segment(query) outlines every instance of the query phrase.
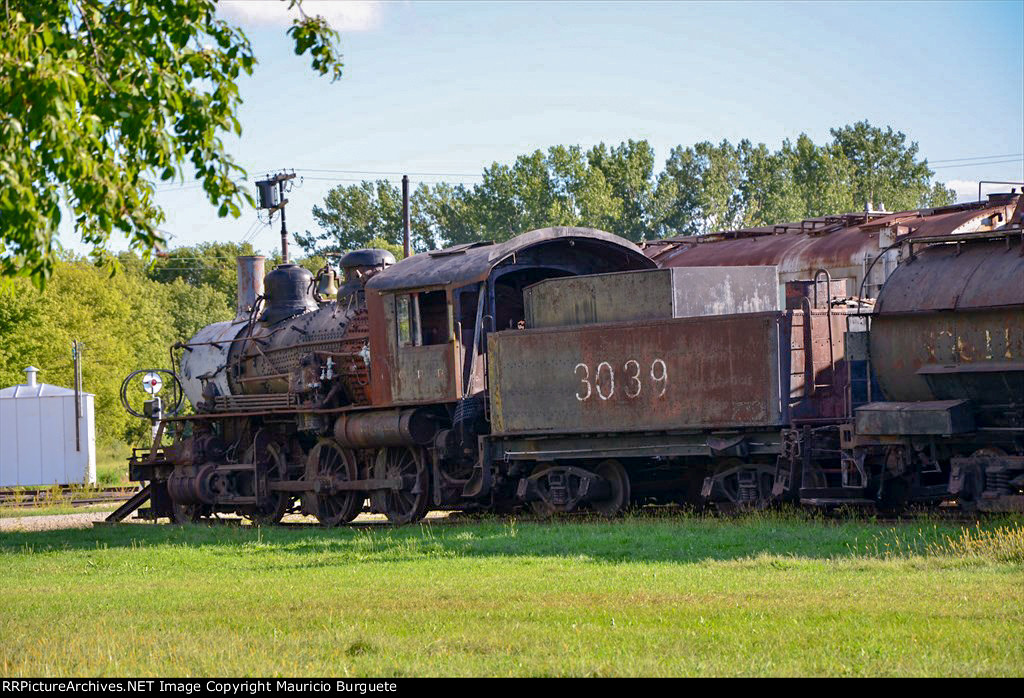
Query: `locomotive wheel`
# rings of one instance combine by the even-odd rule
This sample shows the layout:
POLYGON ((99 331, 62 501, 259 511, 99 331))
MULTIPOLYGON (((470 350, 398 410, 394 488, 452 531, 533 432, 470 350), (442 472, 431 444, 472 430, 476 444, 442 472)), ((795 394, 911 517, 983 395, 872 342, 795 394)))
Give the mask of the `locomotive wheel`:
POLYGON ((610 459, 601 462, 594 471, 610 484, 610 493, 607 499, 592 502, 592 506, 595 511, 606 517, 612 517, 622 514, 629 506, 631 499, 631 489, 629 477, 623 465, 618 460, 610 459))
POLYGON ((171 501, 171 514, 170 519, 172 523, 179 524, 188 524, 197 522, 204 516, 204 505, 200 504, 187 504, 171 501))
MULTIPOLYGON (((292 496, 284 492, 271 491, 261 503, 245 512, 244 516, 255 525, 274 525, 280 522, 292 504, 292 496)), ((268 481, 283 480, 287 473, 287 466, 284 454, 280 446, 275 443, 268 443, 263 450, 261 461, 267 462, 268 481)))
MULTIPOLYGON (((334 439, 322 438, 310 452, 307 461, 307 479, 324 478, 337 479, 349 481, 357 479, 356 459, 350 450, 341 448, 334 439)), ((352 491, 342 491, 333 494, 325 493, 316 493, 314 515, 322 526, 331 527, 349 523, 360 513, 364 497, 362 492, 352 491)))
POLYGON ((390 479, 400 478, 404 483, 400 490, 387 490, 377 497, 380 507, 392 524, 402 525, 421 520, 428 511, 430 500, 429 471, 422 449, 406 447, 390 447, 379 450, 376 465, 376 477, 390 479))

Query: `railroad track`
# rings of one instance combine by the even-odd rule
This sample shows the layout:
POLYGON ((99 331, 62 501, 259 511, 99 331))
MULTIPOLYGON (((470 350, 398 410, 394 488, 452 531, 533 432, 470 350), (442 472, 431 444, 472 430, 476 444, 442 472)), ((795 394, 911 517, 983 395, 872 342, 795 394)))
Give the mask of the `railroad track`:
POLYGON ((138 489, 133 486, 110 486, 106 487, 73 488, 63 487, 59 489, 51 488, 0 488, 0 508, 28 508, 59 505, 78 507, 109 503, 117 503, 129 499, 138 489))
MULTIPOLYGON (((845 510, 822 512, 818 520, 822 522, 857 522, 896 526, 903 525, 945 523, 957 523, 968 524, 1002 516, 994 512, 970 512, 951 507, 945 507, 927 512, 922 510, 908 511, 901 515, 880 516, 874 512, 845 510)), ((521 523, 603 523, 610 520, 590 512, 578 512, 551 517, 540 516, 529 513, 522 513, 510 517, 521 523)), ((494 515, 464 515, 460 512, 453 512, 450 517, 427 518, 414 525, 443 526, 460 526, 507 520, 510 516, 494 515)), ((632 511, 637 514, 650 516, 650 521, 665 521, 682 520, 691 515, 680 509, 668 509, 660 507, 643 507, 632 511)), ((247 519, 231 514, 213 516, 200 519, 195 525, 216 527, 220 526, 233 527, 251 526, 247 519)), ((338 528, 343 529, 368 530, 394 528, 386 519, 366 521, 355 521, 338 528)), ((316 521, 303 521, 287 520, 272 526, 278 528, 328 530, 316 521)), ((703 516, 724 521, 741 517, 753 512, 738 512, 718 513, 708 511, 703 516)))

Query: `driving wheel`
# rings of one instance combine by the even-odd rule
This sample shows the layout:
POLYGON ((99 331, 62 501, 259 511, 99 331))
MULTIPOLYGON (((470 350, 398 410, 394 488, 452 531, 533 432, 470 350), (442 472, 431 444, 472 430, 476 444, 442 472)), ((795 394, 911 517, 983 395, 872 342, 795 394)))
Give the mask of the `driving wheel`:
MULTIPOLYGON (((324 438, 319 440, 310 452, 307 461, 307 479, 326 481, 352 481, 357 479, 356 459, 351 450, 342 448, 334 439, 324 438)), ((314 493, 314 515, 322 526, 331 527, 349 523, 361 512, 364 496, 362 491, 342 490, 331 493, 330 487, 314 493)))
POLYGON ((385 490, 378 498, 381 504, 381 508, 391 523, 397 525, 408 524, 422 519, 427 513, 430 501, 429 472, 423 449, 406 447, 390 447, 379 450, 376 465, 377 478, 402 480, 400 488, 385 490))

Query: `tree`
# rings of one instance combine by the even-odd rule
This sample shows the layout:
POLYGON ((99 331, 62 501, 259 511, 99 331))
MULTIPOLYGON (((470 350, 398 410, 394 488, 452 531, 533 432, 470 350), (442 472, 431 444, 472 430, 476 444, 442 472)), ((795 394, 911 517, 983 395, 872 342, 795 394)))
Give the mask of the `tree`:
POLYGON ((624 202, 616 193, 612 183, 601 168, 592 165, 590 154, 584 153, 580 146, 554 146, 548 150, 548 161, 552 174, 552 181, 562 209, 560 218, 573 224, 605 230, 610 230, 623 218, 624 202))
POLYGON ((740 152, 724 139, 718 146, 704 141, 686 149, 681 146, 673 148, 658 180, 656 193, 659 227, 661 234, 703 234, 734 227, 742 220, 742 200, 739 188, 743 179, 740 152))
MULTIPOLYGON (((386 180, 378 180, 374 182, 367 181, 347 186, 338 186, 329 191, 322 206, 314 205, 312 213, 322 229, 318 232, 296 233, 296 243, 309 255, 334 254, 350 250, 371 247, 374 241, 383 241, 400 249, 403 244, 402 196, 400 188, 386 180)), ((420 185, 410 198, 410 221, 413 246, 419 250, 430 249, 434 233, 423 210, 428 206, 426 186, 420 185)))
MULTIPOLYGON (((483 170, 481 182, 471 187, 439 183, 429 186, 420 183, 410 199, 413 249, 421 251, 438 247, 487 240, 502 241, 532 229, 554 226, 583 226, 604 229, 638 241, 651 235, 649 206, 653 187, 653 149, 644 141, 630 141, 610 149, 603 144, 585 151, 579 146, 558 146, 518 156, 512 164, 494 162, 483 170)), ((335 187, 312 212, 322 230, 295 236, 307 254, 341 251, 368 246, 370 240, 378 237, 392 244, 401 244, 401 206, 398 188, 385 180, 335 187)))
POLYGON ((926 160, 917 161, 919 148, 916 142, 907 143, 906 135, 889 127, 884 129, 873 127, 867 120, 831 130, 834 142, 853 166, 853 198, 857 205, 871 204, 878 209, 884 205, 887 210, 898 211, 939 204, 933 203, 936 197, 941 199, 944 187, 937 190, 929 182, 934 173, 928 166, 926 160))
MULTIPOLYGON (((705 142, 672 148, 662 171, 654 177, 654 151, 648 142, 628 140, 612 148, 602 143, 587 150, 578 145, 560 145, 518 156, 512 163, 493 163, 484 169, 480 183, 473 185, 421 184, 411 196, 413 247, 418 250, 485 240, 500 241, 529 230, 549 226, 584 226, 607 230, 633 241, 673 235, 703 234, 743 227, 763 226, 861 210, 856 194, 868 181, 874 190, 889 192, 896 203, 915 202, 913 206, 942 206, 952 201, 953 193, 940 183, 933 183, 925 162, 918 162, 916 143, 905 147, 903 135, 865 127, 866 122, 833 131, 840 134, 833 142, 817 145, 805 133, 773 150, 762 143, 705 142), (867 167, 859 154, 870 150, 878 163, 900 164, 867 167), (847 150, 862 160, 861 166, 848 157, 847 150)), ((313 210, 322 230, 297 237, 307 254, 364 247, 375 236, 397 245, 401 242, 401 206, 397 187, 383 180, 336 188, 313 210)))
POLYGON ((654 194, 654 148, 645 140, 629 140, 609 150, 602 142, 587 153, 590 167, 601 172, 604 180, 610 187, 612 197, 617 200, 617 204, 602 207, 605 215, 614 215, 614 209, 608 206, 617 206, 621 212, 617 218, 610 220, 606 229, 635 242, 654 237, 652 213, 652 198, 654 194))
MULTIPOLYGON (((172 283, 178 280, 191 287, 209 286, 222 296, 228 310, 234 309, 237 279, 237 256, 255 254, 251 243, 207 242, 192 246, 179 247, 169 251, 143 270, 145 276, 158 282, 172 283)), ((122 265, 128 264, 137 265, 142 262, 135 254, 127 253, 119 256, 122 265)))
POLYGON ((802 203, 802 214, 792 219, 827 216, 856 210, 853 183, 853 166, 837 144, 817 145, 805 134, 801 134, 794 145, 787 140, 783 142, 782 153, 791 163, 793 180, 802 203))
POLYGON ((794 163, 785 150, 770 152, 764 143, 754 146, 749 140, 742 140, 737 148, 742 176, 738 189, 741 203, 741 225, 748 227, 770 225, 780 222, 798 219, 804 215, 804 203, 801 199, 799 187, 794 176, 794 163))
MULTIPOLYGON (((238 28, 216 17, 214 0, 6 0, 0 7, 0 214, 0 275, 27 274, 41 287, 52 271, 57 247, 53 239, 65 209, 73 218, 78 235, 103 257, 112 232, 124 233, 133 248, 147 253, 164 243, 157 226, 165 217, 154 201, 154 181, 183 177, 187 163, 220 216, 238 215, 249 197, 236 178, 245 174, 226 151, 220 135, 241 132, 237 79, 243 74, 251 74, 255 60, 249 41, 238 28)), ((340 78, 342 66, 335 33, 321 17, 310 17, 301 12, 301 0, 287 0, 300 11, 288 32, 294 41, 296 54, 310 54, 314 71, 340 78)))
POLYGON ((442 182, 429 187, 418 188, 415 197, 420 203, 425 229, 421 234, 425 249, 436 249, 443 246, 474 242, 480 239, 480 227, 476 219, 472 194, 464 185, 452 185, 442 182))

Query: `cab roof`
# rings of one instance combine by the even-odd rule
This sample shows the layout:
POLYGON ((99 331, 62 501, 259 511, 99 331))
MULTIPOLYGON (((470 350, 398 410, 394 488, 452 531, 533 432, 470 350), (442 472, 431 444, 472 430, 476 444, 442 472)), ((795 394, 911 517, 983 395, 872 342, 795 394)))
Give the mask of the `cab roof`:
POLYGON ((629 268, 638 269, 655 268, 655 264, 645 256, 640 248, 624 238, 596 229, 580 227, 549 227, 528 232, 501 243, 487 241, 457 245, 446 249, 417 254, 400 261, 376 275, 366 283, 368 289, 384 292, 432 287, 449 287, 456 288, 488 278, 492 269, 516 254, 530 248, 550 244, 565 244, 578 245, 612 254, 623 255, 629 268))

